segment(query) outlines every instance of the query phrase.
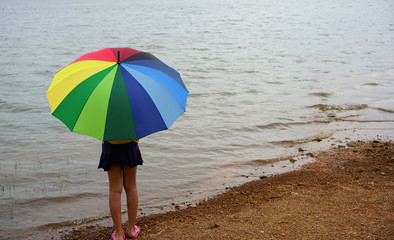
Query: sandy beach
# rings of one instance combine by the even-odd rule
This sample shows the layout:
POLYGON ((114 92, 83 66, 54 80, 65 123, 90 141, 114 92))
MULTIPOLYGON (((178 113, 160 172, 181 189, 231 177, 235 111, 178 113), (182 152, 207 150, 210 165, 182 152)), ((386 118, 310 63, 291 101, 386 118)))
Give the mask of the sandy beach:
MULTIPOLYGON (((314 154, 316 160, 312 163, 305 165, 299 170, 269 177, 262 176, 259 180, 253 181, 240 186, 229 189, 221 194, 208 200, 182 210, 177 210, 138 218, 137 223, 143 231, 137 239, 394 239, 394 146, 392 142, 374 140, 370 142, 350 142, 346 144, 337 146, 330 150, 314 154)), ((98 224, 79 227, 75 227, 70 231, 62 233, 61 239, 69 240, 74 239, 109 239, 113 229, 98 224)))

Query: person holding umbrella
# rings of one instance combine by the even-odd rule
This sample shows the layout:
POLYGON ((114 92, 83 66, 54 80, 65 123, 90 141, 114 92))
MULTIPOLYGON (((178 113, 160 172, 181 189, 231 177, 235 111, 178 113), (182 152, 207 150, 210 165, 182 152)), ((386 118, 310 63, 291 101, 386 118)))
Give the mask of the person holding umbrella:
POLYGON ((136 238, 140 232, 140 228, 135 225, 138 203, 138 195, 136 183, 137 166, 143 163, 137 140, 156 132, 167 129, 185 112, 188 92, 178 72, 162 62, 150 53, 144 52, 129 48, 106 48, 101 50, 83 55, 61 70, 57 72, 47 92, 48 99, 52 114, 63 122, 71 131, 91 136, 103 141, 99 167, 108 172, 109 186, 109 202, 111 214, 115 228, 112 239, 121 240, 125 238, 125 233, 130 237, 136 238), (127 199, 128 218, 129 222, 126 231, 124 232, 121 225, 121 208, 120 197, 124 187, 127 199))
POLYGON ((138 141, 129 140, 129 141, 114 140, 112 141, 104 141, 102 145, 102 153, 100 159, 99 168, 103 168, 108 173, 109 187, 109 204, 111 215, 115 228, 115 230, 112 235, 113 240, 125 239, 125 234, 122 228, 121 205, 121 195, 124 187, 126 194, 128 223, 127 227, 126 234, 133 239, 137 238, 140 232, 140 228, 135 224, 138 206, 138 194, 136 181, 137 167, 138 165, 142 165, 143 161, 138 145, 138 141))

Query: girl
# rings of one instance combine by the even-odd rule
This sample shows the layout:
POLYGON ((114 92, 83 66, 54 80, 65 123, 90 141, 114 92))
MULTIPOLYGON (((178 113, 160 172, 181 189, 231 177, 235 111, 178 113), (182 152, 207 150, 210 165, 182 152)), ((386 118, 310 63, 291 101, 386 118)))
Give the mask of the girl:
POLYGON ((102 168, 108 173, 109 185, 109 206, 111 215, 115 228, 115 230, 112 235, 112 240, 124 240, 126 234, 133 239, 137 238, 140 232, 140 228, 135 224, 138 206, 138 195, 136 181, 137 166, 143 164, 143 160, 138 145, 138 140, 112 140, 110 141, 104 141, 102 145, 102 152, 98 168, 102 168), (125 190, 127 203, 128 225, 126 231, 122 230, 121 207, 121 194, 124 187, 125 190))

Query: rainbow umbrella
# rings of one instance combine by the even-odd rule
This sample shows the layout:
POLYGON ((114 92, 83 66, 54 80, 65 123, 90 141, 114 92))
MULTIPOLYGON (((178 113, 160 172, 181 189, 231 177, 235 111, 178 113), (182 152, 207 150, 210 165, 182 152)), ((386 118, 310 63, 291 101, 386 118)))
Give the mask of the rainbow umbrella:
POLYGON ((185 112, 188 92, 178 72, 165 64, 151 54, 128 48, 107 48, 81 56, 56 74, 47 92, 48 99, 52 114, 63 122, 71 131, 94 137, 101 140, 136 140, 158 131, 168 129, 177 118, 185 112))

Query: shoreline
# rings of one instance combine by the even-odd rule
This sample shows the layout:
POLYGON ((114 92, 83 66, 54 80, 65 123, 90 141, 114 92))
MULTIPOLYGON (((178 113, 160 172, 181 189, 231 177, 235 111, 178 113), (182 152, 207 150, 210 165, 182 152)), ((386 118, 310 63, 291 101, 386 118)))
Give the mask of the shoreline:
MULTIPOLYGON (((394 239, 394 144, 390 141, 374 141, 366 142, 349 142, 345 148, 338 148, 316 153, 314 162, 304 165, 301 169, 248 182, 242 185, 230 188, 223 193, 182 210, 160 213, 137 218, 137 224, 141 227, 142 232, 138 239, 323 239, 394 239)), ((76 227, 69 232, 62 233, 61 239, 69 240, 74 239, 108 239, 113 230, 112 227, 97 224, 80 227, 76 227)))
MULTIPOLYGON (((169 238, 180 239, 243 239, 246 235, 248 239, 322 239, 350 238, 355 239, 390 239, 394 234, 394 204, 388 205, 394 201, 394 145, 390 138, 383 141, 344 141, 329 150, 305 154, 312 154, 315 160, 307 163, 300 168, 275 175, 261 176, 255 180, 251 180, 236 187, 226 187, 222 193, 198 202, 179 207, 173 204, 173 211, 167 211, 144 216, 137 216, 137 224, 143 229, 142 233, 138 239, 165 239, 169 238), (374 202, 365 203, 371 197, 367 195, 376 195, 376 202, 386 202, 383 208, 374 202), (357 201, 349 203, 345 195, 351 196, 358 192, 357 199, 361 201, 361 205, 357 201), (351 224, 353 230, 344 233, 340 227, 351 224), (324 222, 329 225, 324 227, 320 224, 310 229, 316 221, 324 222), (375 218, 359 214, 364 211, 367 213, 371 210, 375 218), (358 214, 344 223, 339 216, 346 217, 358 214), (367 234, 373 230, 365 230, 372 227, 379 229, 379 233, 367 234), (345 203, 358 205, 349 210, 345 203), (323 210, 316 210, 316 207, 324 206, 323 210), (251 229, 260 225, 261 230, 251 229), (373 189, 380 189, 385 191, 374 192, 373 189), (335 212, 342 213, 336 218, 335 212), (384 217, 380 222, 375 219, 384 217), (308 222, 311 226, 301 225, 308 222), (379 224, 383 221, 383 229, 379 224)), ((16 232, 7 231, 5 239, 109 239, 113 230, 110 215, 45 225, 16 232)))

